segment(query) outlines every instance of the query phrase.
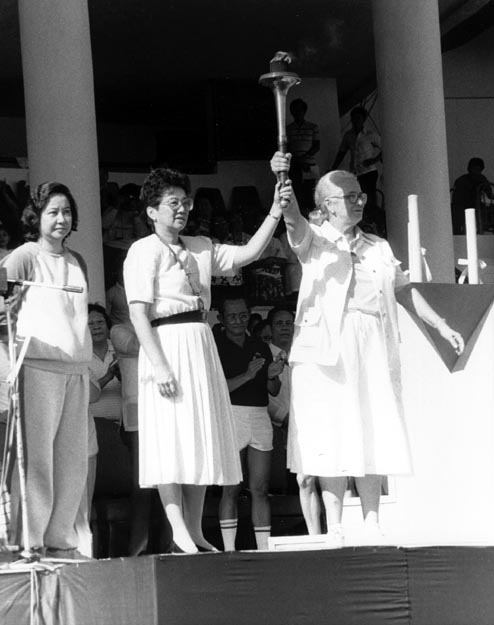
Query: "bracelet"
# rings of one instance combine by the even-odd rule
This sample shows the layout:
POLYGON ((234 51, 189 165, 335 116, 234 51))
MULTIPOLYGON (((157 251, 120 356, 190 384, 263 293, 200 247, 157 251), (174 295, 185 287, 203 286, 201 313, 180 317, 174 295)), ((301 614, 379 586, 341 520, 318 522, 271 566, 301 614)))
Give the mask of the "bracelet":
POLYGON ((272 377, 268 377, 268 381, 271 380, 279 379, 279 375, 276 375, 272 377))
POLYGON ((281 216, 281 215, 277 217, 276 217, 269 212, 268 215, 270 217, 273 219, 278 222, 280 220, 281 216))

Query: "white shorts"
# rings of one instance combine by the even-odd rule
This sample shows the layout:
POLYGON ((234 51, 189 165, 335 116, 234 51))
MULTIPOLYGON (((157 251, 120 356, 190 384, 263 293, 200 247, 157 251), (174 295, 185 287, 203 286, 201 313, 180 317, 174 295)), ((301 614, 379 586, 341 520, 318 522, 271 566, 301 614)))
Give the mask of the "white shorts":
POLYGON ((266 407, 258 407, 233 405, 232 408, 237 442, 239 451, 249 446, 260 451, 271 451, 273 448, 273 433, 271 421, 266 407))

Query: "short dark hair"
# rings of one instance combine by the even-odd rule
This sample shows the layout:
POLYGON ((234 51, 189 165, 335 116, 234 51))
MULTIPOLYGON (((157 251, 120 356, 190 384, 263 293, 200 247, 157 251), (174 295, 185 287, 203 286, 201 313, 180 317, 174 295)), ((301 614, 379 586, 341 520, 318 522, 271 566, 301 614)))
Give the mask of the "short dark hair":
POLYGON ((308 110, 308 106, 306 102, 302 99, 298 98, 293 100, 290 104, 289 109, 292 114, 294 109, 299 108, 305 112, 308 110))
POLYGON ((78 210, 75 200, 67 186, 61 183, 55 182, 44 182, 37 186, 31 193, 30 201, 22 213, 21 222, 25 239, 30 240, 37 240, 40 234, 39 227, 41 214, 46 208, 50 200, 53 196, 60 195, 65 196, 68 201, 72 217, 71 232, 77 230, 78 224, 78 210))
POLYGON ((473 157, 469 160, 468 164, 468 168, 466 169, 470 170, 473 167, 480 167, 482 171, 485 167, 485 164, 482 158, 478 157, 473 157))
POLYGON ((132 183, 126 183, 118 190, 118 194, 126 198, 133 199, 139 199, 141 188, 138 184, 132 183))
POLYGON ((240 293, 237 294, 234 293, 222 296, 218 303, 218 313, 223 315, 224 313, 226 302, 235 301, 244 301, 248 310, 250 310, 249 302, 247 298, 244 294, 240 293))
POLYGON ((267 319, 263 319, 255 326, 251 334, 256 338, 260 338, 260 335, 263 330, 267 327, 271 328, 271 324, 269 320, 267 319))
POLYGON ((177 187, 183 189, 186 195, 190 195, 191 187, 189 177, 185 174, 177 170, 161 168, 153 169, 146 178, 142 186, 140 194, 140 199, 144 202, 145 206, 156 208, 160 203, 165 192, 172 187, 177 187))
POLYGON ((96 312, 102 315, 104 318, 108 329, 110 329, 112 325, 110 318, 107 313, 105 308, 101 305, 97 303, 89 303, 88 306, 88 315, 92 312, 96 312))
POLYGON ((350 114, 350 117, 353 118, 353 117, 358 115, 363 117, 364 121, 368 118, 368 113, 366 109, 362 106, 358 106, 353 108, 350 114))
POLYGON ((275 317, 278 313, 283 312, 287 312, 291 315, 294 320, 295 316, 295 315, 291 307, 282 305, 277 305, 270 310, 267 315, 267 319, 270 325, 272 325, 275 317))

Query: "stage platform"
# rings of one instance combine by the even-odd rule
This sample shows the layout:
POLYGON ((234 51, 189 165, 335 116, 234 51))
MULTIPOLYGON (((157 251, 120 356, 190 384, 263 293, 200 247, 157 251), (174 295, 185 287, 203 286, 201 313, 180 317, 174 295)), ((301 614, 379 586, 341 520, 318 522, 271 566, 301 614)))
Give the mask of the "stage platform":
POLYGON ((492 625, 494 621, 494 547, 431 546, 415 548, 386 546, 382 547, 349 547, 337 550, 215 553, 208 554, 151 556, 102 560, 62 565, 50 571, 9 569, 5 563, 0 569, 0 625, 230 625, 492 625))

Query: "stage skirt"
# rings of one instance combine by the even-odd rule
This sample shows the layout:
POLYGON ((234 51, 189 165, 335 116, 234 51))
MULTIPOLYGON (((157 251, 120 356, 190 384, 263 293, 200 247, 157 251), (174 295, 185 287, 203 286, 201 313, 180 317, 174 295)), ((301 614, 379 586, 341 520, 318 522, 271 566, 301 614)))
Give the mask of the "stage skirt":
POLYGON ((292 392, 289 423, 288 448, 288 467, 292 472, 318 476, 362 476, 367 474, 404 475, 411 473, 411 461, 401 399, 399 371, 390 372, 382 328, 378 316, 350 311, 344 315, 341 340, 341 351, 338 363, 331 367, 310 363, 294 363, 292 367, 292 392))
POLYGON ((178 395, 174 398, 162 397, 154 380, 152 365, 141 348, 139 359, 139 421, 140 485, 146 487, 170 483, 204 485, 240 483, 242 476, 228 389, 211 330, 207 323, 187 323, 161 326, 153 329, 160 341, 164 353, 178 384, 178 395))

